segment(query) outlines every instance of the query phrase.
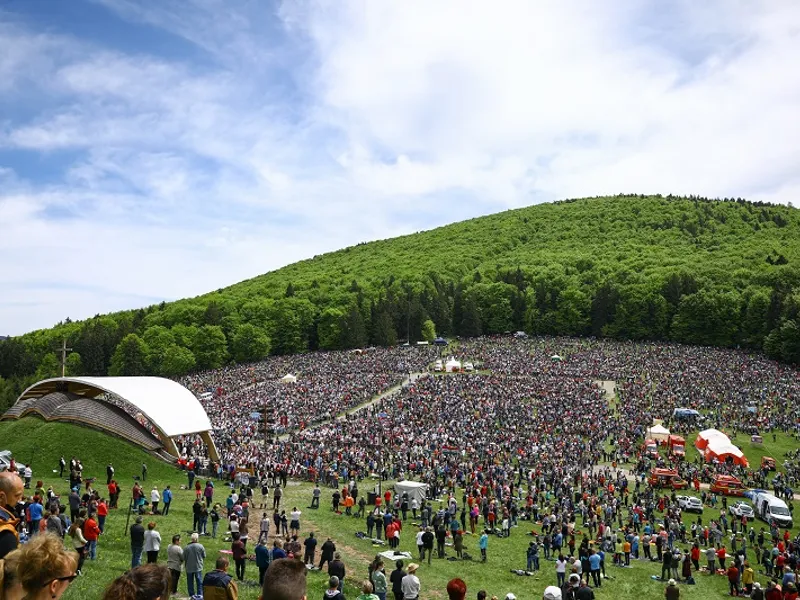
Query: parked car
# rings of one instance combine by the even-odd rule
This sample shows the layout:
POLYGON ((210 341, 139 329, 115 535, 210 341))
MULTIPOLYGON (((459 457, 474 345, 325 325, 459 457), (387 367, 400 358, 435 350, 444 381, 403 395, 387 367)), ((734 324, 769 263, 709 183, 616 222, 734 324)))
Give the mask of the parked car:
POLYGON ((755 514, 753 508, 747 503, 743 501, 738 501, 729 506, 729 511, 731 515, 738 517, 746 517, 750 519, 754 518, 755 514))
POLYGON ((677 499, 679 507, 684 511, 689 512, 693 512, 702 513, 704 508, 700 499, 692 496, 688 496, 678 495, 677 499))
POLYGON ((463 370, 466 372, 472 372, 474 371, 474 367, 473 363, 469 362, 465 362, 463 366, 463 370))
POLYGON ((648 478, 648 483, 655 488, 671 488, 675 490, 688 489, 689 485, 687 481, 683 480, 675 469, 654 468, 651 472, 648 478))
MULTIPOLYGON (((10 466, 12 458, 12 454, 10 450, 0 451, 0 472, 6 471, 10 466)), ((15 465, 18 472, 24 471, 26 465, 16 461, 15 465)))

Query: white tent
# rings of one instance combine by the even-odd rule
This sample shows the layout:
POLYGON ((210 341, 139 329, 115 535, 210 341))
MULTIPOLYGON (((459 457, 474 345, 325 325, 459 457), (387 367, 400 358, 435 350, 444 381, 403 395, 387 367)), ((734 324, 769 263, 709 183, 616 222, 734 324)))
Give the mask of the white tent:
POLYGON ((657 424, 647 429, 647 438, 660 441, 666 441, 669 435, 670 435, 670 431, 661 424, 657 424))
POLYGON ((404 481, 395 483, 395 489, 400 498, 406 492, 408 495, 409 503, 415 496, 420 503, 426 499, 428 484, 412 481, 404 481))
POLYGON ((288 374, 283 377, 279 380, 283 383, 296 383, 297 381, 297 377, 292 374, 288 374))
POLYGON ((461 370, 461 362, 451 357, 445 364, 445 372, 457 372, 461 370))

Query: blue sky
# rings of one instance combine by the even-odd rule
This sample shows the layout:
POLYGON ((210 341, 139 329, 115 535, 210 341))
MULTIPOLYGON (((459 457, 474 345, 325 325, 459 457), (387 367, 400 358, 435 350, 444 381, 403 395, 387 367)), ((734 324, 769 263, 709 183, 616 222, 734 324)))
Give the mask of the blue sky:
POLYGON ((800 13, 792 1, 649 2, 642 0, 531 2, 296 0, 287 3, 245 0, 5 0, 0 9, 0 334, 18 334, 62 320, 200 294, 320 253, 363 241, 394 236, 514 207, 563 198, 629 192, 738 196, 777 203, 795 202, 800 190, 799 109, 800 13))

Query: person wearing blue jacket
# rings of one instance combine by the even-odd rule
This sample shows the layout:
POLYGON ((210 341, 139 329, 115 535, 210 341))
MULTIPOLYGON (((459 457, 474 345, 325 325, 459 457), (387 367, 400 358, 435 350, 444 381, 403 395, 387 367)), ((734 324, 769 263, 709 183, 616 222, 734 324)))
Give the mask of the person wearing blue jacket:
POLYGON ((43 507, 37 496, 34 496, 33 502, 29 505, 28 510, 30 525, 30 536, 34 536, 38 534, 40 522, 43 517, 43 507))
POLYGON ((486 531, 485 529, 479 540, 479 547, 481 554, 481 562, 487 562, 488 534, 487 529, 486 531))
POLYGON ((267 541, 263 538, 259 538, 255 551, 255 561, 259 571, 259 585, 263 584, 264 576, 272 558, 269 549, 266 545, 267 541))
POLYGON ((162 494, 161 498, 164 505, 162 515, 167 515, 169 511, 170 506, 173 496, 173 494, 171 490, 170 485, 167 485, 162 494))

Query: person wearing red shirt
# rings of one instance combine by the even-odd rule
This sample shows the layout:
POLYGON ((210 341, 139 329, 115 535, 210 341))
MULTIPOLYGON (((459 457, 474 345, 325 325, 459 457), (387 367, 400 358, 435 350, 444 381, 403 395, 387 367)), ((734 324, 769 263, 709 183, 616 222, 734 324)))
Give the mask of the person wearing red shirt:
POLYGON ((770 581, 764 596, 766 600, 782 600, 782 594, 780 589, 776 585, 774 581, 770 581))
POLYGON ((719 564, 721 569, 726 569, 725 564, 726 557, 727 553, 724 545, 720 545, 716 553, 719 564))
POLYGON ((96 560, 97 546, 97 542, 101 531, 93 516, 89 516, 84 523, 83 532, 85 538, 87 541, 89 559, 93 561, 96 560))
POLYGON ((238 580, 243 581, 245 574, 246 558, 247 554, 244 542, 242 541, 238 532, 234 532, 232 535, 233 542, 231 548, 232 553, 235 564, 236 576, 238 580))
POLYGON ((104 532, 104 526, 106 518, 108 515, 108 506, 105 499, 101 498, 97 505, 97 509, 98 525, 100 532, 104 532))
POLYGON ((695 570, 699 570, 699 566, 700 552, 699 544, 696 543, 692 545, 690 557, 695 569, 695 570))
POLYGON ((739 572, 737 568, 733 563, 727 570, 727 575, 729 582, 729 590, 731 596, 738 596, 739 594, 738 584, 739 572))
POLYGON ((118 485, 116 481, 112 479, 112 481, 107 485, 109 496, 109 508, 113 509, 117 509, 117 503, 118 499, 119 489, 118 485))

